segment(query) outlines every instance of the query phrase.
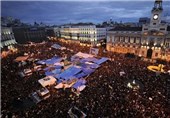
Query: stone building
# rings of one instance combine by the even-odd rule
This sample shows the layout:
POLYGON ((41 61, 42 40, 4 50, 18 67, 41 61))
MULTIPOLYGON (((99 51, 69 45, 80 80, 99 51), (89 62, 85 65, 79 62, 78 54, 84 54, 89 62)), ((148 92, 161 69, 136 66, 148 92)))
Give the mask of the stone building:
POLYGON ((2 27, 1 30, 1 37, 0 46, 1 48, 10 46, 17 43, 15 39, 14 34, 12 30, 12 28, 8 27, 2 27))
POLYGON ((97 27, 99 26, 93 25, 82 24, 80 25, 73 25, 65 27, 63 27, 60 29, 61 37, 67 39, 77 40, 81 42, 89 42, 91 44, 97 45, 97 44, 101 42, 101 41, 106 39, 106 28, 102 27, 97 27))
POLYGON ((161 18, 163 10, 162 4, 162 0, 156 0, 154 4, 154 6, 152 10, 151 9, 151 14, 150 23, 143 24, 142 27, 116 27, 112 29, 107 32, 107 50, 115 52, 124 53, 133 53, 136 55, 148 58, 156 59, 158 58, 165 59, 170 61, 170 26, 168 26, 165 22, 161 22, 161 18))

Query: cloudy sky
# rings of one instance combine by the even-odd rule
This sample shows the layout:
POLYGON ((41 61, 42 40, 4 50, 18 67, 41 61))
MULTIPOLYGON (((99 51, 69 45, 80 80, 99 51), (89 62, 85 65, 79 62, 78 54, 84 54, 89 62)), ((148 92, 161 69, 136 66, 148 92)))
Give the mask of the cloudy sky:
MULTIPOLYGON (((109 20, 111 17, 113 21, 133 22, 137 22, 140 17, 150 17, 151 13, 151 10, 154 4, 154 0, 146 1, 131 1, 127 0, 123 1, 98 1, 96 0, 92 2, 90 0, 88 1, 83 1, 85 2, 79 1, 5 1, 1 2, 1 8, 2 16, 12 16, 12 17, 21 19, 21 21, 28 23, 39 22, 43 22, 47 24, 57 24, 83 22, 88 22, 101 23, 101 22, 109 20)), ((163 4, 164 11, 164 15, 168 13, 169 13, 170 5, 170 1, 164 1, 163 4)))

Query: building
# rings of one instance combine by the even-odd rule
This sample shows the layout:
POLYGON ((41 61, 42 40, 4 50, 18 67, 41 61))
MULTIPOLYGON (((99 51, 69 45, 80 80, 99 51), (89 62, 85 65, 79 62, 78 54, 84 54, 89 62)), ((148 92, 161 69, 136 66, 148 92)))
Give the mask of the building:
POLYGON ((141 17, 143 18, 139 18, 139 24, 141 25, 150 23, 150 18, 146 17, 141 17))
POLYGON ((79 40, 81 42, 90 42, 88 43, 93 44, 95 45, 99 43, 101 41, 105 39, 106 39, 106 28, 102 27, 99 27, 95 25, 93 25, 89 24, 91 25, 84 24, 86 25, 80 24, 82 25, 75 25, 67 26, 63 27, 60 29, 61 37, 67 39, 79 40))
POLYGON ((14 27, 13 29, 14 35, 16 39, 17 42, 20 43, 27 43, 28 41, 39 42, 45 40, 46 40, 46 35, 45 28, 43 27, 14 27))
POLYGON ((46 35, 50 37, 60 37, 60 28, 58 27, 50 27, 45 29, 46 31, 46 35))
POLYGON ((12 30, 12 28, 6 27, 2 27, 1 30, 1 39, 0 46, 1 48, 5 47, 10 46, 17 43, 15 39, 14 34, 12 30))
POLYGON ((156 0, 154 4, 154 6, 151 12, 151 14, 150 23, 143 24, 142 27, 116 27, 108 31, 107 36, 107 50, 115 52, 124 53, 133 53, 136 55, 148 58, 157 59, 159 58, 169 60, 170 62, 170 25, 169 27, 166 23, 162 23, 161 20, 161 18, 163 10, 162 5, 162 0, 156 0))

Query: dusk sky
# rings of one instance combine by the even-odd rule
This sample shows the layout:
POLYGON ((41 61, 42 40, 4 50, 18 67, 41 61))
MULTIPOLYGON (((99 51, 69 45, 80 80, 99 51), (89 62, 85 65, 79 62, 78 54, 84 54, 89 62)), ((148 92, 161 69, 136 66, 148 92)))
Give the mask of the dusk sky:
MULTIPOLYGON (((46 24, 58 24, 82 22, 88 22, 101 23, 101 22, 109 20, 111 17, 113 21, 133 22, 137 22, 140 17, 150 17, 151 13, 151 10, 154 4, 154 0, 150 1, 118 1, 98 1, 92 2, 88 1, 84 2, 76 1, 62 1, 30 1, 17 1, 5 1, 1 2, 1 8, 2 16, 12 16, 12 17, 20 19, 21 21, 26 23, 41 22, 41 21, 46 24)), ((168 10, 170 9, 170 1, 164 1, 163 4, 164 11, 164 15, 168 13, 170 15, 168 10)))

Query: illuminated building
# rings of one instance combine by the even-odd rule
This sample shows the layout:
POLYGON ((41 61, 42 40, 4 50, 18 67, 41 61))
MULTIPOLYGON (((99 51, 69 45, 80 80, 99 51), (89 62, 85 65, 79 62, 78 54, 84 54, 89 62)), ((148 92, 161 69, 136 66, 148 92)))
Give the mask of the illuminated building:
POLYGON ((1 38, 0 47, 3 48, 3 47, 12 45, 17 43, 15 39, 14 34, 12 30, 12 28, 6 27, 2 27, 1 32, 1 38))
POLYGON ((71 26, 63 27, 60 29, 61 37, 67 39, 79 40, 81 42, 85 41, 86 43, 86 41, 92 43, 92 44, 96 44, 102 40, 106 39, 106 28, 100 27, 98 27, 94 25, 73 25, 71 26))
POLYGON ((152 14, 151 13, 150 23, 143 24, 142 27, 115 27, 115 28, 108 31, 107 34, 107 50, 115 52, 124 53, 134 53, 135 55, 142 56, 148 58, 156 59, 159 58, 163 59, 170 60, 170 25, 169 27, 166 23, 162 23, 161 20, 161 16, 163 11, 162 4, 162 0, 156 0, 154 4, 154 6, 151 12, 152 14))

